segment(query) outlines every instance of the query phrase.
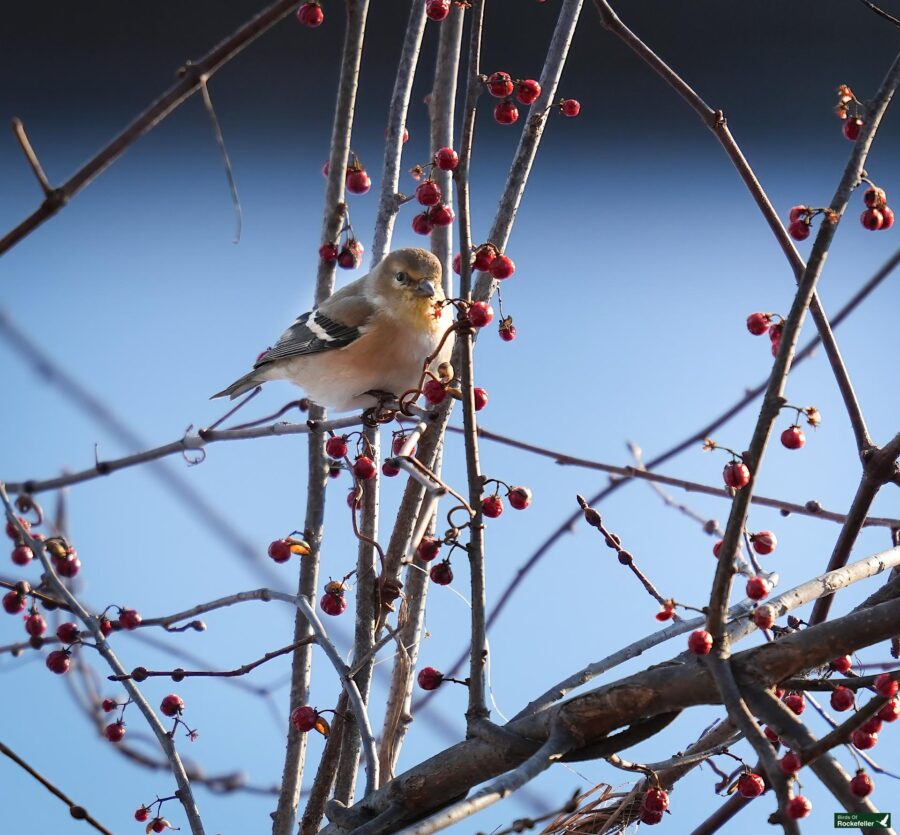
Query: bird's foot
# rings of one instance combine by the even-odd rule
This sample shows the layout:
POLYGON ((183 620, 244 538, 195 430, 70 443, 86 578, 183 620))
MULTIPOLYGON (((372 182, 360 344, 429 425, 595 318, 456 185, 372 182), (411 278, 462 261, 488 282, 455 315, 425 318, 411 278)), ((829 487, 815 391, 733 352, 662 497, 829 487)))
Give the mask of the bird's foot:
POLYGON ((371 390, 364 393, 368 396, 372 397, 377 400, 377 405, 364 411, 362 417, 364 423, 369 426, 375 426, 381 424, 390 422, 394 417, 398 408, 397 397, 394 393, 377 390, 371 390))

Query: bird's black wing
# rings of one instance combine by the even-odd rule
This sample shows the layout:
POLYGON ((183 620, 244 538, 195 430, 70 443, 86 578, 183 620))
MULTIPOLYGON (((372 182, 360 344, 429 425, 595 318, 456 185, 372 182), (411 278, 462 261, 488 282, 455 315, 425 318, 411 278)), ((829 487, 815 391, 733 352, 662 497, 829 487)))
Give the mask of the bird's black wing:
POLYGON ((314 354, 329 350, 346 347, 361 336, 361 331, 356 327, 334 321, 317 309, 301 315, 295 322, 279 339, 275 346, 271 348, 259 357, 254 368, 282 359, 298 356, 314 354))

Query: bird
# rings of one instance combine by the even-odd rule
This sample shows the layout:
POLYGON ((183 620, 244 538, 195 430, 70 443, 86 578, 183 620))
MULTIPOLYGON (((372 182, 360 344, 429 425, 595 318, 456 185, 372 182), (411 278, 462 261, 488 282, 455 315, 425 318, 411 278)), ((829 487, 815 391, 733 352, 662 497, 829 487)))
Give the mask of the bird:
MULTIPOLYGON (((278 340, 276 344, 259 355, 252 370, 210 398, 228 397, 234 399, 265 381, 287 379, 303 388, 308 399, 320 406, 339 411, 373 408, 392 395, 397 398, 419 385, 425 360, 436 351, 453 320, 450 305, 444 304, 441 263, 433 254, 417 247, 393 250, 364 276, 343 287, 313 309, 299 316, 278 340)), ((453 341, 452 336, 446 339, 431 368, 449 359, 453 341)))

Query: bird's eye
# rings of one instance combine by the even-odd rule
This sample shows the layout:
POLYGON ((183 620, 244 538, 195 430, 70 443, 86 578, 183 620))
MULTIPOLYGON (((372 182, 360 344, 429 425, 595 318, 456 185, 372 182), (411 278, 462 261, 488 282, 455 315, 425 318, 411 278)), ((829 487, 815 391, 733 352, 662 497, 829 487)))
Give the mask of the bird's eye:
POLYGON ((405 272, 401 271, 395 275, 395 280, 400 283, 404 284, 408 282, 409 277, 405 272))

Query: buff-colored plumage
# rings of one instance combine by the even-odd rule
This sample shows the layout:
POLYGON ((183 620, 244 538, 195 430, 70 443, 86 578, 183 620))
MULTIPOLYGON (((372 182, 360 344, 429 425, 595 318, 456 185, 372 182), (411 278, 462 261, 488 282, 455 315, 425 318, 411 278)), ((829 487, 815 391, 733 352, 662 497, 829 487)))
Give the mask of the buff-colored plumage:
MULTIPOLYGON (((254 370, 212 397, 229 396, 233 399, 267 380, 287 379, 302 387, 308 398, 317 404, 340 411, 375 406, 379 398, 371 392, 392 394, 398 397, 418 385, 424 361, 435 349, 452 321, 451 309, 440 304, 445 299, 441 283, 441 265, 437 258, 425 250, 412 248, 392 251, 370 273, 338 290, 317 308, 298 318, 277 343, 257 360, 254 370)), ((448 339, 434 365, 449 358, 453 339, 448 339)))

